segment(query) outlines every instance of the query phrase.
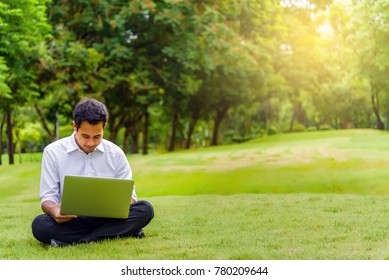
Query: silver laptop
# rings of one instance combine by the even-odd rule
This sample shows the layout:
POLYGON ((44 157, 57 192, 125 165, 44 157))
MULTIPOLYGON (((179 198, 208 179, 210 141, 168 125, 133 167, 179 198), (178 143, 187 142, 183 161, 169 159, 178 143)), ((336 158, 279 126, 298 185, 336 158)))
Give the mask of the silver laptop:
POLYGON ((134 185, 134 181, 130 179, 104 178, 80 176, 65 176, 60 213, 64 215, 70 214, 80 216, 86 216, 112 218, 128 218, 131 198, 134 185))

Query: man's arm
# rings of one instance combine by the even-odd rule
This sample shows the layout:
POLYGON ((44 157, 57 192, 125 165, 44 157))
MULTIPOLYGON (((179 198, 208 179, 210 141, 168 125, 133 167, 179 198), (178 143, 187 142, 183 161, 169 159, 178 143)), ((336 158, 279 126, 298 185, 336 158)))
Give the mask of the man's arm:
POLYGON ((76 215, 61 215, 60 212, 60 204, 56 204, 55 202, 48 200, 45 201, 44 200, 41 206, 41 207, 44 213, 45 213, 49 215, 58 223, 62 223, 67 222, 77 217, 76 215))
MULTIPOLYGON (((132 170, 129 163, 127 158, 123 151, 118 147, 118 156, 116 161, 117 163, 117 171, 115 175, 117 175, 114 177, 119 178, 132 179, 132 170)), ((135 186, 134 186, 130 202, 130 204, 134 204, 137 200, 137 195, 135 190, 135 186)))

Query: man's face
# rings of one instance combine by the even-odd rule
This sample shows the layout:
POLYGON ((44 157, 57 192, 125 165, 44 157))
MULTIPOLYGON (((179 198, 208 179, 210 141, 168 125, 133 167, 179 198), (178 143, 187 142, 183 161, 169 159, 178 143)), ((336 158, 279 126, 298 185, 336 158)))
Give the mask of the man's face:
POLYGON ((99 122, 99 123, 93 125, 85 121, 84 120, 78 128, 77 127, 76 125, 73 121, 74 131, 76 132, 75 136, 75 140, 77 144, 80 148, 82 150, 87 154, 92 153, 101 142, 103 138, 103 132, 104 128, 103 126, 103 122, 99 122))

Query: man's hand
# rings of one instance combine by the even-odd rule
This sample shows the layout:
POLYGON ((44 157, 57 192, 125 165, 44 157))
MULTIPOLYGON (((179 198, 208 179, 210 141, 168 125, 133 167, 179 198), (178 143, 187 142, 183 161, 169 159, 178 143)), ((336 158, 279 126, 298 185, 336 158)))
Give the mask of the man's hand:
POLYGON ((77 217, 76 215, 61 215, 60 212, 60 204, 57 204, 52 201, 47 200, 42 203, 42 209, 45 213, 49 215, 58 223, 62 223, 67 222, 77 217))

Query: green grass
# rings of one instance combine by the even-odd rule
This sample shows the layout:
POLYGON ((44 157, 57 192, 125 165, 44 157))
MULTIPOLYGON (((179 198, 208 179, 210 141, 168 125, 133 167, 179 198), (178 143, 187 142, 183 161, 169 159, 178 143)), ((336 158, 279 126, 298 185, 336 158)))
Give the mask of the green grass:
POLYGON ((277 135, 240 144, 157 155, 129 157, 133 170, 139 196, 150 201, 155 207, 155 218, 145 230, 147 239, 123 239, 64 248, 52 248, 38 244, 31 235, 31 220, 40 213, 38 196, 40 169, 39 161, 0 167, 0 221, 1 233, 0 259, 98 259, 153 259, 157 260, 174 259, 335 259, 389 259, 388 219, 389 215, 389 147, 389 133, 370 130, 348 130, 277 135))
POLYGON ((225 146, 164 155, 140 157, 130 157, 135 179, 138 185, 142 186, 141 192, 147 196, 171 194, 187 195, 198 194, 273 193, 345 193, 373 195, 389 194, 389 133, 369 130, 349 130, 347 131, 332 131, 288 134, 279 136, 269 137, 238 145, 225 146))

